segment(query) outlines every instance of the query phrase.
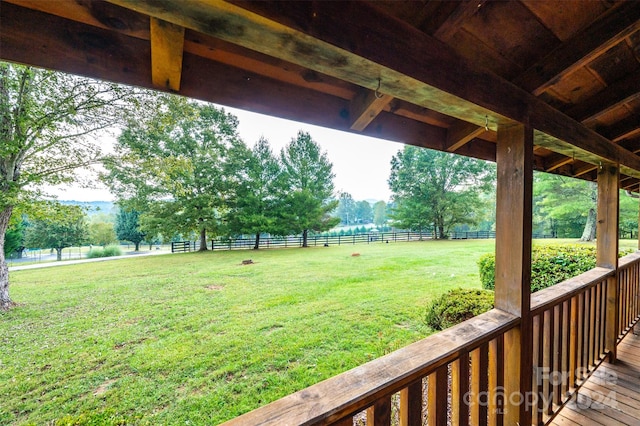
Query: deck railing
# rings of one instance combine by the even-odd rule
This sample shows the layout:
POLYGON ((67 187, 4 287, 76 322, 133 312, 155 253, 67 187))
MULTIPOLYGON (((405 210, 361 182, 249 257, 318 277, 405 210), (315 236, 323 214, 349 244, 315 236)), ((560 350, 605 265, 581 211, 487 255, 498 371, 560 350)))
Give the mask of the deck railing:
POLYGON ((546 424, 571 397, 607 354, 606 341, 610 319, 614 320, 619 339, 629 331, 640 315, 640 254, 633 254, 621 259, 616 281, 616 270, 597 268, 532 295, 531 310, 533 349, 533 387, 516 395, 504 394, 505 368, 505 335, 520 324, 520 318, 497 309, 492 310, 392 353, 300 391, 225 423, 229 426, 246 425, 354 425, 354 418, 366 417, 366 425, 480 425, 503 425, 503 404, 506 398, 515 398, 526 404, 532 404, 533 424, 546 424), (618 306, 616 319, 610 315, 610 306, 618 306))

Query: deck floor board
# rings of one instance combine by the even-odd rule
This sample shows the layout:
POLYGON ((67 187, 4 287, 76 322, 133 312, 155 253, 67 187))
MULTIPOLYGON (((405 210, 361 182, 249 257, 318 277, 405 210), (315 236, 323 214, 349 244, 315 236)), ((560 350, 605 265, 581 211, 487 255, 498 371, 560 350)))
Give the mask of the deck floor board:
POLYGON ((550 424, 556 426, 590 425, 599 426, 621 425, 632 426, 640 426, 640 336, 630 332, 618 346, 618 360, 614 365, 604 361, 582 387, 577 396, 562 409, 550 424))

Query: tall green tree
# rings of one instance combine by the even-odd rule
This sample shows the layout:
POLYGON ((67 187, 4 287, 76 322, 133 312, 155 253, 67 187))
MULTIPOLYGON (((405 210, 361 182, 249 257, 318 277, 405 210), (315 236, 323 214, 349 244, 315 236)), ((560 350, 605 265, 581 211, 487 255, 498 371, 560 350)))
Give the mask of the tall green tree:
POLYGON ((271 149, 268 141, 264 138, 260 138, 250 153, 246 165, 244 177, 237 186, 236 194, 230 201, 230 208, 228 216, 228 222, 231 233, 240 234, 251 234, 255 236, 254 249, 259 249, 261 233, 276 233, 278 228, 278 219, 281 214, 281 202, 284 192, 282 176, 280 164, 271 149))
POLYGON ((86 242, 88 238, 88 230, 85 212, 80 206, 74 205, 64 205, 57 203, 47 203, 36 219, 30 222, 25 234, 25 244, 29 247, 48 248, 55 249, 57 253, 57 261, 62 260, 62 250, 67 247, 78 246, 86 242))
POLYGON ((129 209, 121 207, 118 211, 114 227, 114 230, 118 239, 131 242, 135 245, 135 251, 139 251, 139 246, 147 234, 141 230, 139 219, 139 212, 134 209, 129 209))
POLYGON ((133 113, 131 106, 135 105, 131 89, 93 80, 6 63, 0 63, 0 309, 6 309, 12 306, 9 290, 9 276, 3 248, 6 231, 13 212, 20 205, 26 206, 42 194, 38 189, 47 184, 58 184, 74 181, 73 170, 96 162, 101 158, 100 143, 94 136, 97 131, 108 128, 118 122, 123 115, 133 113))
POLYGON ((144 229, 153 234, 198 233, 200 240, 200 250, 207 250, 207 236, 219 235, 225 232, 223 219, 227 212, 227 200, 239 183, 248 156, 246 147, 237 134, 238 121, 234 116, 213 106, 172 95, 158 95, 154 113, 150 113, 147 118, 129 122, 117 141, 116 154, 105 163, 108 172, 103 179, 112 191, 128 201, 130 206, 142 212, 140 219, 144 229))
POLYGON ((374 204, 373 209, 373 218, 374 224, 378 227, 382 227, 386 224, 387 220, 387 214, 386 212, 387 208, 387 204, 383 201, 379 201, 374 204))
POLYGON ((4 241, 4 255, 8 256, 17 252, 21 258, 21 251, 24 246, 24 234, 26 225, 26 221, 22 218, 18 218, 14 215, 5 234, 4 241))
POLYGON ((534 173, 534 203, 535 221, 546 223, 553 235, 573 235, 581 232, 581 241, 594 241, 596 234, 597 183, 554 174, 544 173, 534 173))
POLYGON ((371 206, 369 202, 363 200, 356 203, 355 211, 356 217, 356 222, 363 224, 371 223, 373 220, 373 211, 371 206))
POLYGON ((392 216, 400 227, 416 230, 433 229, 436 238, 447 238, 449 232, 452 227, 459 224, 474 224, 479 221, 483 207, 479 194, 489 188, 494 179, 494 166, 486 162, 448 153, 410 146, 406 147, 392 158, 389 183, 393 198, 397 205, 392 216))
POLYGON ((337 215, 340 219, 342 224, 347 225, 347 226, 355 222, 356 218, 356 204, 351 194, 342 191, 339 195, 338 200, 337 215))
POLYGON ((333 227, 339 223, 340 219, 328 215, 337 208, 338 202, 332 198, 334 189, 332 165, 328 158, 326 153, 322 152, 319 145, 314 141, 308 132, 299 131, 297 137, 281 150, 280 159, 283 166, 283 182, 288 191, 284 198, 283 212, 279 227, 282 233, 302 233, 303 239, 303 247, 307 247, 308 231, 323 232, 333 227))
POLYGON ((114 225, 113 223, 98 221, 91 221, 88 226, 89 230, 89 242, 94 245, 105 246, 117 242, 116 234, 114 231, 114 225))

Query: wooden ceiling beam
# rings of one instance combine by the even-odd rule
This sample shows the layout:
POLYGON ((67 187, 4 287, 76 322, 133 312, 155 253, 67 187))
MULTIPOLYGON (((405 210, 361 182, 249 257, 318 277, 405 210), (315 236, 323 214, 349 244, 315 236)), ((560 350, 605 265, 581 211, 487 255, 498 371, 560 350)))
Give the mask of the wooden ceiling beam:
POLYGON ((570 163, 574 162, 574 158, 561 154, 553 154, 548 157, 544 159, 543 167, 545 172, 550 172, 555 170, 570 163))
POLYGON ((631 34, 640 29, 640 8, 635 1, 620 3, 613 7, 594 23, 552 51, 538 63, 532 66, 514 81, 519 86, 537 96, 565 76, 579 69, 603 54, 609 49, 622 41, 631 34))
POLYGON ((445 42, 449 41, 453 36, 461 27, 465 21, 474 15, 488 0, 461 0, 457 7, 433 34, 435 38, 445 42))
POLYGON ((573 171, 573 177, 580 177, 597 169, 599 167, 598 166, 590 164, 586 164, 573 171))
POLYGON ((640 177, 640 159, 634 156, 528 93, 489 71, 474 66, 440 41, 403 22, 393 19, 367 3, 302 2, 288 3, 285 8, 280 2, 244 2, 234 3, 201 1, 179 2, 151 0, 108 0, 113 3, 282 59, 311 68, 319 72, 374 90, 380 77, 382 82, 381 92, 392 96, 480 126, 488 119, 490 128, 496 129, 497 124, 515 121, 526 123, 537 129, 536 143, 558 152, 576 151, 576 157, 594 163, 600 161, 619 162, 640 177))
POLYGON ((617 142, 630 138, 640 133, 640 117, 634 114, 600 131, 600 133, 612 141, 617 142))
POLYGON ((351 122, 350 129, 358 131, 363 131, 382 111, 393 99, 391 96, 380 94, 375 90, 361 89, 352 100, 350 106, 350 116, 351 122))
POLYGON ((567 115, 583 123, 597 118, 625 104, 640 98, 640 72, 636 72, 623 79, 611 84, 595 95, 565 111, 567 115))
POLYGON ((152 82, 156 88, 170 90, 168 91, 179 92, 182 69, 182 65, 184 41, 185 28, 156 18, 151 17, 150 24, 151 60, 152 82))
MULTIPOLYGON (((363 132, 355 132, 350 129, 349 112, 349 101, 341 98, 280 81, 185 52, 183 58, 180 94, 192 98, 288 119, 392 141, 436 149, 441 149, 446 137, 445 129, 382 111, 363 132)), ((151 79, 150 45, 148 41, 77 22, 3 3, 0 9, 0 20, 3 26, 0 32, 1 58, 5 60, 116 82, 123 82, 144 88, 157 89, 151 79)), ((479 148, 477 158, 485 158, 492 155, 484 145, 479 148)), ((474 156, 473 151, 469 150, 466 155, 474 156)))
POLYGON ((450 152, 455 152, 464 145, 480 135, 484 134, 487 130, 474 124, 462 121, 458 121, 457 123, 450 127, 447 131, 446 141, 444 146, 444 150, 450 152))

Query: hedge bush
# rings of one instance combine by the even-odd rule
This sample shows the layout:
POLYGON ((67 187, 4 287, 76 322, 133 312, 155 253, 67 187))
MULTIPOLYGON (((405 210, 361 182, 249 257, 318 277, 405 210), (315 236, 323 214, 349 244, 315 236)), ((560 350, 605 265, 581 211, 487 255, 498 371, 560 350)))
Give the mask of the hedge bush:
MULTIPOLYGON (((550 246, 534 247, 532 253, 532 266, 531 291, 535 292, 576 276, 595 267, 596 261, 596 247, 589 245, 552 245, 550 246)), ((494 290, 495 286, 495 254, 485 254, 478 261, 481 282, 484 289, 494 290)), ((627 255, 628 251, 624 251, 619 256, 627 255)))
POLYGON ((426 322, 433 330, 442 330, 485 312, 493 308, 494 304, 494 291, 475 289, 465 289, 459 288, 447 292, 435 300, 428 306, 426 314, 426 322))
POLYGON ((101 249, 100 247, 92 248, 90 252, 87 254, 87 258, 96 258, 107 257, 118 256, 122 255, 122 251, 120 247, 116 245, 109 245, 101 249))

